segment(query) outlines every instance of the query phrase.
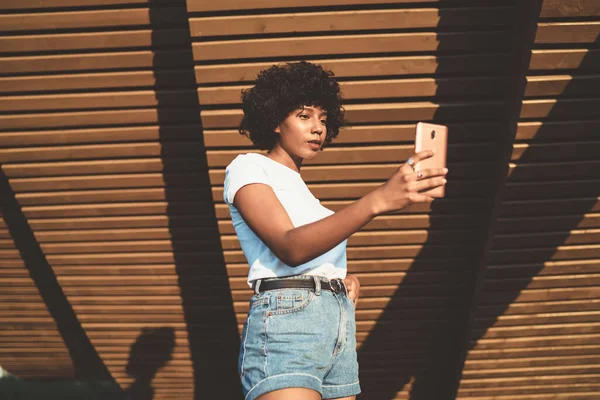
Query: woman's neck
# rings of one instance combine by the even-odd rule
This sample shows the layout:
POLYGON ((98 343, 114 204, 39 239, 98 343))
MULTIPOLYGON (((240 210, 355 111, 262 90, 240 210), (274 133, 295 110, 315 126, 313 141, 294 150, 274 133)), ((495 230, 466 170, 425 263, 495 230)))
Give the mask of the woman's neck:
POLYGON ((293 170, 300 172, 301 165, 303 160, 302 158, 292 156, 280 146, 277 144, 274 148, 267 153, 267 157, 268 157, 277 162, 284 165, 293 170))

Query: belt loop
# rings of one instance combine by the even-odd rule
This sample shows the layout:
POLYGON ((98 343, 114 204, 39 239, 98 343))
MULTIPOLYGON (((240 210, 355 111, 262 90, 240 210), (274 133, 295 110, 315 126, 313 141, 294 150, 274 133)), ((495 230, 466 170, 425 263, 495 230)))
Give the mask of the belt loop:
POLYGON ((261 294, 260 293, 260 287, 262 280, 263 279, 259 279, 254 282, 254 289, 255 295, 261 294))
POLYGON ((344 280, 340 278, 340 282, 344 292, 346 296, 347 298, 348 296, 348 290, 344 280))
POLYGON ((313 276, 313 278, 315 285, 315 295, 319 296, 321 293, 321 281, 319 277, 317 276, 313 276))

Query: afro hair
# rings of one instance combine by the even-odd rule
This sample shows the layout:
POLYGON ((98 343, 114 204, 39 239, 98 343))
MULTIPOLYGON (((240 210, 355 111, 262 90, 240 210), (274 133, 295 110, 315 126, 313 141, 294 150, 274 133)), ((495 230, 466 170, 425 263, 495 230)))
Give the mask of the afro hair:
POLYGON ((339 134, 339 130, 344 122, 343 117, 344 111, 341 105, 341 96, 339 86, 332 72, 324 69, 319 65, 303 61, 300 62, 274 65, 258 74, 255 84, 252 88, 242 91, 242 99, 244 115, 238 131, 249 138, 257 148, 264 150, 271 150, 277 142, 278 134, 273 130, 294 111, 305 106, 321 107, 327 114, 327 133, 324 145, 329 144, 339 134))

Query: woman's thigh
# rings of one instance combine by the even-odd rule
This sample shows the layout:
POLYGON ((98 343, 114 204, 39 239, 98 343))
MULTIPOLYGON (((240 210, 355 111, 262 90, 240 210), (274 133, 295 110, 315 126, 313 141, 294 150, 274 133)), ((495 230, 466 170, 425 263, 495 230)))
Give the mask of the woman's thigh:
POLYGON ((273 391, 260 396, 255 400, 322 400, 321 396, 318 392, 311 389, 303 388, 287 388, 273 391))

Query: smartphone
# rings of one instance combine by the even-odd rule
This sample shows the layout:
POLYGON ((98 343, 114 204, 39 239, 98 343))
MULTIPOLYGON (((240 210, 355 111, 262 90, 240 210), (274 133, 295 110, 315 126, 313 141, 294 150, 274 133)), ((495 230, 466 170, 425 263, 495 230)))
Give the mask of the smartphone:
MULTIPOLYGON (((415 152, 430 150, 434 151, 434 156, 428 159, 418 162, 415 166, 415 171, 419 171, 429 169, 437 169, 446 167, 447 152, 447 140, 448 130, 447 126, 421 122, 419 122, 416 127, 415 152)), ((445 194, 445 186, 440 186, 422 193, 437 197, 443 197, 445 194)))

